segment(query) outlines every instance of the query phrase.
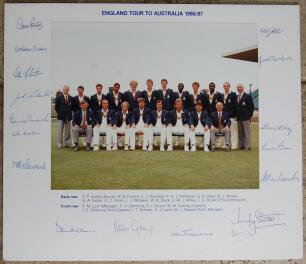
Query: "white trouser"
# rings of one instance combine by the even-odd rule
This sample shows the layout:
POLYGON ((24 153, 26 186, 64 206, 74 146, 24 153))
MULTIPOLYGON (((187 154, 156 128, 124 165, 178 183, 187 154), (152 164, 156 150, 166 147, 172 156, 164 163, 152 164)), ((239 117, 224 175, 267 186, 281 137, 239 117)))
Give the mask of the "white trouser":
POLYGON ((237 122, 235 118, 230 118, 231 122, 230 130, 231 136, 231 149, 237 149, 238 147, 238 129, 237 122))
POLYGON ((208 146, 210 143, 210 130, 205 131, 203 126, 197 126, 194 131, 190 130, 190 137, 191 145, 196 145, 196 134, 204 135, 204 146, 208 146))
POLYGON ((154 133, 159 133, 160 135, 160 146, 165 145, 166 137, 166 127, 161 126, 157 126, 155 127, 149 127, 149 145, 152 145, 153 143, 154 133))
POLYGON ((149 144, 149 128, 144 127, 144 124, 139 122, 136 126, 135 133, 140 132, 144 133, 143 134, 143 146, 148 146, 149 144))
POLYGON ((117 142, 117 133, 124 133, 125 137, 125 141, 124 144, 129 146, 135 148, 135 128, 131 128, 125 125, 120 126, 122 127, 117 127, 115 135, 115 141, 113 142, 117 142))
POLYGON ((184 134, 184 143, 185 145, 189 144, 189 134, 190 136, 189 130, 190 132, 189 126, 182 126, 178 127, 174 126, 175 127, 172 126, 168 127, 167 128, 167 143, 168 145, 172 145, 173 144, 172 135, 174 133, 184 134))
POLYGON ((116 133, 115 129, 110 126, 102 126, 102 125, 98 127, 94 127, 93 131, 94 139, 94 144, 95 146, 99 146, 100 137, 100 133, 105 133, 106 135, 106 145, 107 147, 111 147, 112 145, 112 143, 116 143, 117 142, 113 140, 116 139, 114 136, 116 133))

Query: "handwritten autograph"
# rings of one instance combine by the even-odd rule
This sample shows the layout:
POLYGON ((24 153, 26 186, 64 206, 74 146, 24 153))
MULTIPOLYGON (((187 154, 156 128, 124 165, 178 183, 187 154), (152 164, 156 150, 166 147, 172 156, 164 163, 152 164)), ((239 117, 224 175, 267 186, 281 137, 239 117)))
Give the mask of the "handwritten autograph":
POLYGON ((64 225, 60 224, 56 221, 55 224, 56 232, 73 233, 91 233, 96 231, 94 230, 87 229, 80 227, 67 227, 69 228, 62 226, 64 225))

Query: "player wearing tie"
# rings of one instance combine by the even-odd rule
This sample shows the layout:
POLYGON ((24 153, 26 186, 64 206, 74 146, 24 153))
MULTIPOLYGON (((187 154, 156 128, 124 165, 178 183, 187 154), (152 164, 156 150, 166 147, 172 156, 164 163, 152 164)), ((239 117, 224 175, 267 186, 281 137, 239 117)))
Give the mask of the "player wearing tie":
POLYGON ((122 102, 121 108, 123 109, 119 111, 116 116, 116 130, 117 132, 115 138, 116 136, 115 142, 117 142, 117 133, 125 135, 125 139, 124 148, 125 151, 128 151, 130 146, 130 150, 135 150, 135 118, 133 114, 133 112, 129 111, 129 103, 127 102, 122 102))
POLYGON ((106 99, 106 97, 102 92, 103 88, 102 84, 97 84, 96 87, 96 94, 92 95, 89 100, 89 107, 92 111, 96 112, 101 109, 101 103, 103 99, 106 99))
POLYGON ((73 97, 72 103, 72 107, 73 113, 77 112, 77 111, 81 110, 80 105, 80 104, 82 101, 86 101, 89 102, 89 98, 85 95, 84 94, 84 87, 82 86, 78 86, 77 91, 78 94, 77 95, 73 97))
POLYGON ((138 82, 134 80, 133 79, 130 83, 130 91, 126 91, 124 94, 124 101, 125 101, 129 103, 129 111, 133 111, 132 112, 138 107, 138 98, 142 97, 141 96, 141 92, 139 91, 137 91, 138 82))
POLYGON ((149 151, 153 150, 153 141, 154 133, 159 133, 160 135, 160 151, 164 151, 166 149, 164 148, 166 141, 166 128, 168 124, 168 111, 164 110, 162 104, 162 100, 158 99, 156 102, 156 110, 151 111, 151 116, 149 130, 149 147, 148 149, 149 151))
POLYGON ((107 94, 107 99, 109 103, 109 108, 115 112, 116 113, 121 110, 121 105, 124 99, 124 95, 121 91, 120 93, 120 85, 119 83, 115 83, 113 86, 113 91, 107 94))
POLYGON ((235 92, 230 91, 230 83, 226 81, 223 85, 224 92, 222 95, 222 99, 224 106, 224 111, 228 113, 229 113, 230 118, 231 122, 230 130, 231 136, 231 149, 237 149, 238 147, 238 131, 236 118, 236 114, 237 110, 236 111, 237 105, 237 96, 235 92))
POLYGON ((153 81, 152 79, 148 79, 146 82, 147 89, 142 92, 142 98, 146 99, 145 100, 145 107, 149 108, 151 111, 155 110, 156 106, 157 95, 157 91, 154 91, 153 88, 153 81))
POLYGON ((184 85, 183 83, 179 83, 178 86, 178 91, 176 92, 174 92, 174 97, 173 95, 174 101, 177 99, 181 99, 183 103, 183 109, 189 111, 189 106, 190 108, 189 104, 190 96, 188 91, 184 91, 184 85))
POLYGON ((93 129, 92 129, 95 124, 95 116, 93 111, 88 108, 89 105, 87 101, 84 100, 80 102, 80 106, 81 110, 77 111, 74 116, 72 124, 73 126, 74 139, 75 147, 75 151, 79 151, 79 134, 85 134, 86 136, 86 150, 90 151, 91 149, 91 145, 92 135, 93 129))
POLYGON ((62 148, 63 138, 63 133, 65 129, 65 147, 70 147, 70 126, 72 118, 72 109, 71 107, 73 98, 69 95, 69 90, 70 90, 69 86, 64 86, 63 89, 63 93, 60 95, 56 97, 55 104, 55 109, 57 113, 57 121, 58 125, 57 134, 57 144, 58 148, 62 148))
POLYGON ((215 91, 215 83, 211 82, 212 83, 209 83, 208 100, 208 107, 206 109, 208 112, 210 114, 216 111, 216 106, 217 102, 222 102, 222 96, 220 92, 215 91))
POLYGON ((173 90, 168 88, 167 87, 168 83, 167 79, 162 79, 161 82, 162 89, 159 89, 157 92, 157 97, 163 101, 163 108, 168 111, 174 110, 173 109, 174 101, 173 94, 173 90))
POLYGON ((182 109, 183 105, 181 99, 176 99, 175 104, 175 109, 169 112, 168 124, 167 129, 167 141, 168 147, 167 151, 173 151, 172 134, 175 133, 183 134, 184 136, 184 149, 185 151, 189 151, 189 120, 189 116, 187 111, 182 109))
POLYGON ((211 114, 211 150, 215 152, 215 141, 216 133, 223 134, 225 137, 226 151, 230 151, 230 129, 231 123, 229 115, 227 112, 223 111, 223 103, 221 102, 217 102, 216 105, 216 111, 211 114))
POLYGON ((195 108, 195 111, 191 112, 190 115, 189 123, 190 127, 190 135, 191 147, 191 151, 196 151, 196 134, 204 135, 204 150, 205 152, 209 152, 208 145, 209 147, 210 141, 210 119, 208 114, 207 111, 203 110, 202 102, 197 100, 195 108))
POLYGON ((243 84, 238 84, 237 87, 238 94, 237 103, 237 114, 238 136, 238 143, 240 148, 243 149, 247 150, 251 150, 251 132, 250 125, 254 110, 254 105, 253 101, 252 96, 244 92, 244 88, 243 84))
POLYGON ((202 106, 205 111, 208 106, 208 95, 203 93, 199 91, 200 86, 199 82, 194 82, 193 81, 192 86, 193 91, 190 93, 189 98, 190 112, 196 111, 195 110, 195 106, 197 101, 201 101, 202 102, 202 106))
POLYGON ((143 133, 143 141, 142 148, 145 152, 146 151, 149 144, 148 140, 149 134, 150 111, 150 109, 145 107, 145 99, 143 98, 139 98, 138 101, 138 108, 134 109, 134 112, 133 112, 135 120, 135 125, 134 123, 133 128, 135 128, 135 132, 136 134, 141 133, 143 133))
POLYGON ((109 105, 108 100, 104 99, 103 99, 101 105, 102 103, 102 108, 96 112, 96 123, 93 129, 94 143, 94 151, 98 151, 99 149, 100 133, 105 133, 106 135, 106 150, 108 151, 112 150, 112 146, 114 151, 115 150, 117 149, 117 140, 116 142, 117 137, 115 135, 116 131, 115 126, 115 115, 114 111, 109 109, 109 105))

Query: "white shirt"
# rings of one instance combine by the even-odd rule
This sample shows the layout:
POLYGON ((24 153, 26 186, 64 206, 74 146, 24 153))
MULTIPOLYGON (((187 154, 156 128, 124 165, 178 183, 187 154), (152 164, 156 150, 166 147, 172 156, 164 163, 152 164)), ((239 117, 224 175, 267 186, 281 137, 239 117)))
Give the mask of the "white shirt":
POLYGON ((118 105, 119 99, 119 92, 116 94, 114 91, 113 94, 116 106, 118 105))
POLYGON ((197 112, 198 118, 198 122, 197 127, 203 128, 203 126, 200 119, 201 117, 201 112, 197 112))
POLYGON ((162 109, 161 111, 157 111, 157 118, 156 125, 154 126, 158 127, 162 127, 162 118, 161 120, 162 113, 162 109))
POLYGON ((84 98, 84 96, 80 97, 82 96, 78 96, 79 102, 82 102, 84 98))
POLYGON ((178 127, 183 127, 182 118, 183 111, 182 113, 182 111, 178 112, 176 111, 177 120, 176 125, 178 127))
POLYGON ((240 95, 238 92, 237 102, 238 101, 239 103, 244 93, 243 91, 240 95))
POLYGON ((102 92, 99 96, 99 94, 97 94, 98 101, 100 105, 102 97, 102 92))
POLYGON ((107 126, 107 120, 108 108, 105 112, 102 108, 102 124, 101 125, 105 127, 107 126))

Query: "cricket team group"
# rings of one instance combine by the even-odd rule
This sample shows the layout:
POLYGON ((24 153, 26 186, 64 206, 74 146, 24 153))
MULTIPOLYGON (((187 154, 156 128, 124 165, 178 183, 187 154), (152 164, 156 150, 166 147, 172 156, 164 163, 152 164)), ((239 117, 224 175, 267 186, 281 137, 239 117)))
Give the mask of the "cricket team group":
POLYGON ((57 147, 71 147, 71 123, 73 135, 74 151, 80 151, 79 140, 80 135, 86 136, 86 150, 98 151, 100 147, 100 135, 105 135, 106 151, 118 150, 118 136, 124 137, 124 150, 135 150, 136 137, 143 134, 141 146, 144 151, 153 151, 154 136, 160 135, 160 151, 173 151, 173 136, 184 136, 184 151, 197 151, 196 136, 203 136, 203 150, 207 152, 216 150, 216 137, 224 136, 225 146, 226 151, 233 149, 251 150, 251 132, 250 125, 254 110, 254 103, 251 95, 245 92, 243 84, 239 83, 236 87, 236 92, 232 91, 229 81, 223 84, 223 93, 217 92, 215 83, 211 82, 207 91, 201 91, 199 82, 192 82, 192 92, 184 91, 184 83, 179 83, 176 92, 169 88, 167 79, 161 79, 161 88, 156 91, 153 87, 153 80, 149 78, 146 82, 146 89, 142 91, 137 90, 138 82, 134 80, 130 82, 130 89, 124 93, 120 92, 120 83, 115 83, 112 90, 107 95, 103 94, 103 84, 96 84, 96 93, 89 98, 84 93, 84 87, 80 85, 77 89, 78 94, 73 97, 69 95, 70 90, 69 86, 64 86, 62 92, 58 94, 55 100, 55 109, 57 113, 58 126, 57 133, 57 147))

